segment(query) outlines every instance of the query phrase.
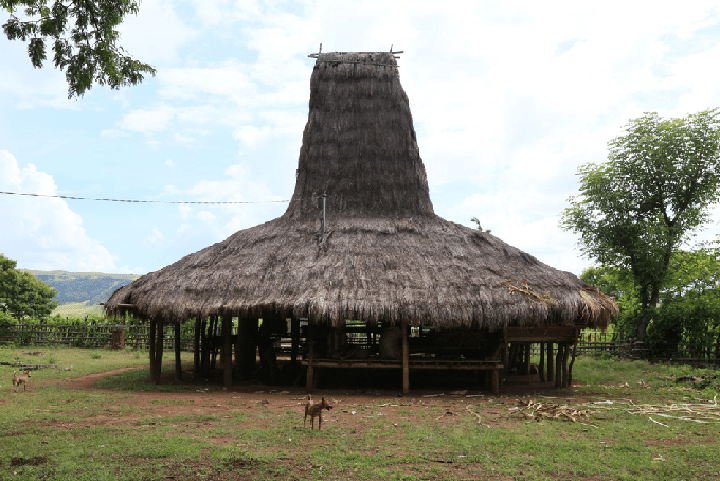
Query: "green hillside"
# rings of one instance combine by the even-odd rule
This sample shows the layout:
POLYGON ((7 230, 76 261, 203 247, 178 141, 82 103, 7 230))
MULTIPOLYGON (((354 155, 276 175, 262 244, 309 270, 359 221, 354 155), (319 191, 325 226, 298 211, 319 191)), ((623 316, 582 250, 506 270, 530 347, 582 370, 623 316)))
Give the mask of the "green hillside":
POLYGON ((57 290, 57 295, 54 299, 58 301, 59 306, 70 304, 83 304, 87 306, 95 306, 106 301, 115 290, 132 282, 141 276, 132 274, 110 274, 94 272, 84 273, 61 271, 51 271, 25 270, 57 290))

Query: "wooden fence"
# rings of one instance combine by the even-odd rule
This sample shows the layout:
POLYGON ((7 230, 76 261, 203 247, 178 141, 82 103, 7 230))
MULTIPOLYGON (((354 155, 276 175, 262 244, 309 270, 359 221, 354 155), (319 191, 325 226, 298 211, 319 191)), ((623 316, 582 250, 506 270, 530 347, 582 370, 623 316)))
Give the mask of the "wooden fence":
MULTIPOLYGON (((62 325, 16 324, 5 331, 4 335, 0 335, 0 344, 15 343, 26 345, 61 345, 94 348, 102 348, 110 345, 113 332, 122 331, 124 335, 124 345, 133 349, 148 350, 149 325, 62 325)), ((631 358, 647 358, 659 360, 665 360, 696 365, 720 365, 720 359, 715 351, 698 349, 688 344, 680 344, 678 350, 671 358, 654 354, 641 343, 618 339, 613 339, 611 335, 597 331, 582 331, 577 346, 577 355, 600 355, 604 353, 631 358)), ((164 350, 174 350, 174 335, 170 329, 166 329, 163 338, 164 350)), ((188 336, 181 348, 186 351, 193 351, 192 336, 188 336)), ((279 343, 277 349, 282 352, 289 349, 289 342, 279 343)), ((539 344, 532 344, 531 354, 539 355, 539 344)), ((233 326, 234 334, 238 326, 233 326)))
MULTIPOLYGON (((93 348, 100 348, 110 345, 113 332, 123 331, 124 335, 124 345, 136 349, 148 349, 149 331, 149 325, 51 325, 29 324, 17 324, 10 327, 0 339, 0 343, 16 343, 24 345, 60 345, 93 348)), ((174 334, 169 330, 164 333, 163 342, 164 349, 170 350, 174 348, 174 334)), ((192 342, 187 345, 183 345, 183 349, 192 351, 192 342)))

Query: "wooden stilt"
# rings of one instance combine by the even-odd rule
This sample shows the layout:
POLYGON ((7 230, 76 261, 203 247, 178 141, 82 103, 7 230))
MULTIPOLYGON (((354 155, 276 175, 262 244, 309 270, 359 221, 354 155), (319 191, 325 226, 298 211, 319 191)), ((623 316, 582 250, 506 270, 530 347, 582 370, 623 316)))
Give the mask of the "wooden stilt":
POLYGON ((563 355, 563 343, 558 343, 557 350, 555 370, 555 387, 559 388, 562 387, 562 377, 563 355))
POLYGON ((309 394, 313 389, 313 362, 314 358, 313 339, 313 324, 310 319, 308 322, 307 336, 308 352, 308 363, 306 377, 306 390, 309 394))
POLYGON ((162 318, 157 321, 156 347, 155 351, 156 363, 156 379, 155 384, 159 386, 161 382, 162 362, 164 343, 164 339, 163 332, 164 324, 162 318))
POLYGON ((554 359, 553 346, 553 342, 548 342, 547 345, 546 355, 547 357, 547 382, 553 382, 555 378, 554 359))
POLYGON ((243 334, 242 331, 242 318, 238 318, 237 334, 235 338, 235 354, 233 370, 234 379, 239 380, 243 379, 242 355, 241 357, 242 349, 243 334))
POLYGON ((575 334, 573 345, 572 354, 572 358, 569 365, 568 372, 568 387, 572 387, 572 374, 573 366, 575 361, 577 349, 578 338, 580 331, 579 329, 576 329, 575 334))
POLYGON ((222 336, 223 340, 222 351, 223 375, 223 385, 227 388, 232 386, 232 316, 226 313, 222 317, 222 336))
POLYGON ((530 371, 530 362, 531 344, 530 342, 526 342, 523 347, 523 361, 522 370, 524 375, 528 375, 530 371))
POLYGON ((201 327, 202 325, 201 320, 198 316, 195 321, 194 338, 193 346, 194 358, 194 372, 196 376, 200 371, 201 367, 200 358, 201 360, 200 353, 201 327))
POLYGON ((291 318, 291 343, 290 366, 291 371, 293 378, 297 375, 297 371, 300 340, 300 322, 298 318, 291 318))
POLYGON ((541 382, 546 382, 545 367, 545 343, 541 341, 540 346, 540 353, 538 370, 539 378, 541 382))
POLYGON ((403 394, 408 394, 410 391, 410 381, 409 358, 408 324, 406 319, 402 319, 401 322, 402 344, 402 364, 403 394))
POLYGON ((211 342, 208 333, 207 334, 208 324, 209 324, 207 319, 203 319, 201 325, 201 371, 203 375, 209 373, 210 367, 210 360, 211 342))
POLYGON ((149 353, 150 375, 150 379, 151 383, 156 382, 156 375, 155 368, 156 370, 155 355, 156 345, 155 341, 156 333, 156 319, 150 319, 149 333, 148 342, 149 353))
POLYGON ((562 385, 561 387, 565 388, 569 387, 569 374, 568 370, 569 350, 570 344, 566 342, 563 345, 562 373, 562 385))
POLYGON ((182 379, 182 372, 181 349, 181 326, 179 322, 174 323, 174 333, 175 337, 174 341, 175 357, 176 379, 182 379))
POLYGON ((498 394, 500 390, 500 374, 499 369, 493 369, 491 372, 491 392, 494 394, 498 394))
POLYGON ((509 365, 509 351, 507 339, 507 330, 503 329, 502 352, 502 358, 505 374, 509 371, 510 366, 509 365))

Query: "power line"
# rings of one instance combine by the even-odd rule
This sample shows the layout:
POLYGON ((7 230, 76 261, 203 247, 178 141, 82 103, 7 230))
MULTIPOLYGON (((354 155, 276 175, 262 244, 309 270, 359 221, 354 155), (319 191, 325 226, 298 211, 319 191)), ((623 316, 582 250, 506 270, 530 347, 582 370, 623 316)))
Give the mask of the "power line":
POLYGON ((253 204, 290 202, 291 199, 256 201, 172 201, 150 200, 115 199, 105 198, 91 198, 70 196, 56 195, 33 194, 29 193, 6 192, 0 191, 0 194, 38 197, 55 198, 74 200, 102 201, 111 202, 142 203, 180 204, 253 204))

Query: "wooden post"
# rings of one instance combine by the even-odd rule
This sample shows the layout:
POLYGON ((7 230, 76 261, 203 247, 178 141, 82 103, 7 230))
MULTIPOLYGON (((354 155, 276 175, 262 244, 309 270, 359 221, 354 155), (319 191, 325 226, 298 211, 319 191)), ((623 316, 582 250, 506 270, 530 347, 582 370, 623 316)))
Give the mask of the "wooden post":
POLYGON ((539 380, 542 382, 546 382, 545 369, 545 343, 541 342, 539 346, 540 348, 539 366, 538 367, 539 380))
POLYGON ((565 388, 569 386, 568 367, 569 353, 569 348, 570 346, 568 342, 564 342, 563 345, 562 371, 562 383, 561 387, 565 388))
POLYGON ((308 323, 307 335, 308 353, 308 362, 306 378, 306 390, 308 393, 312 392, 313 386, 313 361, 314 357, 313 340, 313 324, 309 318, 308 323))
POLYGON ((563 355, 563 343, 559 342, 557 348, 556 362, 555 369, 555 387, 559 388, 562 387, 562 377, 563 355))
POLYGON ((505 373, 509 372, 509 352, 507 338, 507 333, 506 329, 503 329, 502 352, 502 359, 505 373))
POLYGON ((555 378, 554 362, 553 344, 552 342, 548 342, 546 351, 547 361, 547 382, 553 382, 555 378))
POLYGON ((210 350, 211 350, 209 337, 207 333, 208 323, 208 319, 203 319, 201 322, 201 371, 203 375, 208 374, 210 367, 210 350))
POLYGON ((524 356, 522 369, 524 375, 528 375, 530 371, 530 362, 531 348, 531 344, 532 343, 528 342, 522 347, 524 347, 524 351, 523 356, 524 356))
POLYGON ((242 335, 243 318, 238 316, 237 334, 235 340, 235 359, 233 369, 235 379, 239 380, 243 379, 244 370, 243 369, 242 349, 243 333, 242 335))
POLYGON ((500 373, 499 369, 493 369, 491 372, 491 392, 494 394, 498 394, 500 390, 499 388, 500 386, 500 373))
POLYGON ((200 371, 201 366, 200 359, 200 346, 201 324, 201 320, 199 316, 195 321, 194 338, 193 348, 194 354, 194 372, 196 376, 200 371))
POLYGON ((156 359, 156 385, 160 385, 161 381, 162 361, 164 346, 164 329, 163 331, 164 326, 163 319, 158 319, 156 326, 157 326, 156 343, 155 355, 156 359))
POLYGON ((297 366, 297 362, 299 353, 300 335, 300 322, 298 318, 293 317, 291 320, 291 343, 290 364, 291 372, 293 377, 295 377, 298 371, 297 366))
POLYGON ((410 390, 409 350, 408 329, 408 325, 407 321, 404 317, 401 321, 402 345, 402 364, 403 394, 409 394, 410 390))
POLYGON ((182 379, 182 373, 181 350, 181 326, 179 321, 174 324, 175 344, 174 342, 175 353, 175 357, 176 377, 178 380, 182 379))
POLYGON ((576 327, 575 333, 572 354, 572 358, 568 370, 568 387, 572 387, 572 371, 576 356, 578 340, 579 332, 580 334, 580 329, 576 327))
POLYGON ((155 358, 155 352, 156 346, 155 342, 156 330, 156 319, 150 319, 149 329, 148 336, 149 360, 150 368, 150 378, 151 382, 155 382, 157 377, 155 371, 156 367, 155 358))
POLYGON ((224 313, 222 317, 222 330, 223 342, 222 353, 223 371, 224 387, 228 388, 232 386, 232 318, 230 314, 224 313))

